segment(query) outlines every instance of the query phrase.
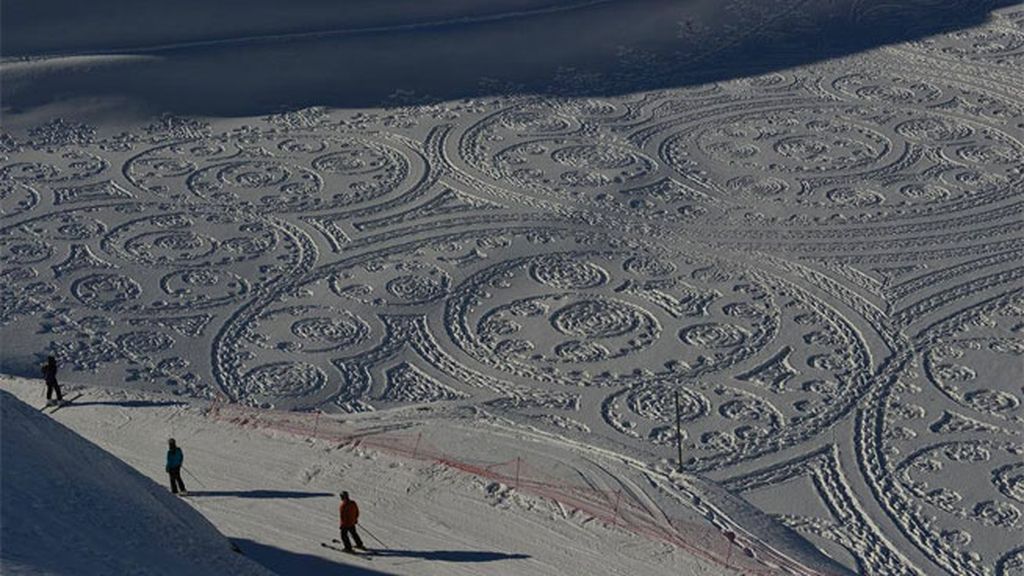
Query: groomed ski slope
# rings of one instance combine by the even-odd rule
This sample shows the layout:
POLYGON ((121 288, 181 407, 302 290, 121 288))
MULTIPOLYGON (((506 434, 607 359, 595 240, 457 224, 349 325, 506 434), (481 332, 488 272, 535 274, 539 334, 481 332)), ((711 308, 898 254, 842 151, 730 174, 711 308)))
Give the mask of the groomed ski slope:
MULTIPOLYGON (((189 540, 161 525, 192 526, 136 502, 147 498, 177 515, 190 516, 183 504, 192 506, 250 557, 279 574, 587 574, 704 575, 739 573, 694 557, 681 549, 597 520, 578 511, 448 467, 354 446, 310 440, 290 434, 213 419, 199 406, 156 394, 85 388, 79 403, 58 410, 52 417, 119 458, 156 482, 165 484, 163 462, 166 439, 173 435, 186 453, 184 478, 191 495, 181 501, 119 463, 96 465, 74 453, 100 453, 64 428, 44 421, 40 413, 4 394, 4 572, 14 565, 25 574, 112 574, 102 560, 117 557, 136 562, 141 574, 163 574, 161 566, 175 566, 151 550, 170 538, 180 546, 197 542, 227 550, 227 543, 207 525, 189 540), (50 522, 62 524, 53 533, 74 535, 81 522, 44 503, 67 500, 75 507, 87 506, 129 516, 144 526, 122 525, 131 537, 118 538, 118 532, 97 532, 98 542, 59 537, 37 542, 11 526, 38 526, 38 530, 51 531, 50 522), (337 494, 348 489, 360 504, 363 538, 367 545, 384 552, 371 558, 352 558, 320 545, 337 537, 337 494), (43 500, 33 513, 45 513, 40 521, 9 511, 11 501, 43 500), (8 435, 8 428, 21 428, 20 419, 31 422, 37 447, 8 435), (144 485, 143 496, 116 498, 114 494, 132 494, 107 468, 144 485), (25 462, 59 478, 54 484, 32 484, 25 462), (97 565, 71 564, 89 549, 98 550, 97 565), (59 556, 64 564, 51 571, 43 558, 59 556), (18 490, 43 489, 26 500, 18 490), (50 452, 64 454, 64 461, 47 457, 50 452), (82 489, 68 488, 80 476, 82 489), (97 495, 83 501, 81 491, 97 495), (160 565, 147 572, 147 562, 160 565)), ((644 491, 642 485, 595 453, 593 468, 575 470, 595 483, 614 481, 626 489, 644 491)), ((434 444, 463 442, 457 425, 426 422, 424 430, 434 444)), ((2 386, 29 402, 42 405, 38 381, 8 380, 2 386)), ((554 443, 526 447, 530 451, 568 462, 571 455, 554 443)), ((486 436, 486 450, 495 455, 514 448, 495 433, 486 436)), ((399 427, 409 425, 398 413, 362 425, 399 427)), ((233 568, 209 573, 247 574, 233 568)), ((178 573, 200 574, 190 569, 178 573)))
POLYGON ((0 573, 12 576, 113 574, 145 576, 176 575, 210 576, 268 576, 269 571, 231 550, 230 542, 202 515, 123 462, 6 392, 0 389, 0 435, 3 441, 0 459, 0 497, 3 521, 0 525, 0 573))

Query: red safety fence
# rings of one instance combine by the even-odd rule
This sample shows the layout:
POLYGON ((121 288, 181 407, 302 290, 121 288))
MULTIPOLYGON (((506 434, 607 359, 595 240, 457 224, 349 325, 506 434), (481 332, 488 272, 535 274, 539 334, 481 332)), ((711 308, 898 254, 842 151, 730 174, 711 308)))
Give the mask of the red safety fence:
POLYGON ((242 426, 286 433, 298 437, 372 449, 410 459, 437 464, 511 487, 520 493, 545 498, 571 510, 576 510, 608 525, 675 546, 724 569, 729 573, 757 576, 789 574, 805 576, 827 576, 822 572, 810 569, 782 554, 712 512, 717 521, 701 524, 668 517, 662 510, 647 505, 635 495, 627 491, 598 488, 580 478, 574 483, 571 477, 558 476, 532 465, 530 457, 519 456, 498 461, 457 456, 437 449, 420 432, 411 432, 403 426, 354 427, 318 412, 293 412, 261 409, 217 402, 207 412, 208 417, 242 426))

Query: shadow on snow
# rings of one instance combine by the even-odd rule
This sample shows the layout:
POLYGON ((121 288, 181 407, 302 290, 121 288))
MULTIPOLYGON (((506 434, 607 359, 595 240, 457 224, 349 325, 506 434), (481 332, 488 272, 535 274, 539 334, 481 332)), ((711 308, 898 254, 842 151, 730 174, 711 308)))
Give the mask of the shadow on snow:
MULTIPOLYGON (((157 401, 135 400, 124 400, 122 401, 112 400, 110 401, 95 401, 75 402, 68 405, 64 408, 74 407, 97 406, 112 406, 132 408, 145 408, 158 407, 181 406, 187 406, 189 403, 178 401, 157 401)), ((65 396, 69 395, 65 392, 65 396)))
MULTIPOLYGON (((363 13, 321 5, 323 19, 335 29, 283 29, 265 3, 256 2, 227 27, 207 30, 204 36, 186 36, 184 29, 152 24, 154 41, 141 36, 124 46, 123 34, 89 35, 89 13, 76 20, 69 11, 46 8, 67 7, 67 0, 43 0, 18 11, 7 7, 4 30, 19 33, 5 41, 4 52, 9 58, 50 52, 91 57, 95 65, 81 66, 81 59, 59 57, 44 66, 15 59, 4 68, 8 79, 0 89, 9 112, 42 105, 56 98, 127 97, 155 110, 186 114, 237 116, 269 113, 315 105, 355 108, 514 94, 598 97, 696 85, 770 72, 978 25, 996 8, 1012 5, 1015 0, 911 0, 887 3, 865 3, 855 0, 722 2, 718 0, 637 0, 594 2, 545 2, 557 10, 514 11, 514 3, 481 9, 497 12, 485 18, 443 19, 441 12, 419 15, 428 21, 411 26, 399 19, 415 17, 396 10, 367 27, 363 13), (85 45, 61 44, 63 36, 29 34, 34 28, 58 29, 66 18, 69 29, 85 35, 85 45)), ((152 1, 133 7, 122 1, 123 17, 156 22, 150 13, 164 9, 152 1)), ((199 21, 205 12, 222 9, 197 5, 192 16, 199 21)))
MULTIPOLYGON (((280 574, 325 574, 338 573, 364 575, 376 575, 385 573, 368 568, 365 563, 358 561, 349 564, 343 561, 350 556, 340 554, 337 562, 317 556, 288 551, 246 539, 232 539, 243 554, 271 570, 280 574)), ((374 552, 373 557, 407 558, 429 561, 440 561, 458 563, 480 563, 504 560, 526 559, 531 556, 523 554, 509 554, 497 552, 473 551, 427 551, 405 550, 385 550, 374 552)))
POLYGON ((381 576, 389 573, 370 569, 356 562, 350 563, 332 561, 318 556, 288 551, 268 545, 245 539, 232 539, 244 555, 278 574, 301 574, 305 575, 340 574, 366 576, 381 576))
POLYGON ((189 497, 231 497, 253 499, 301 499, 333 496, 333 494, 328 492, 310 492, 294 491, 272 490, 249 490, 227 491, 212 491, 206 490, 189 492, 189 497))
POLYGON ((441 550, 435 551, 386 549, 373 551, 373 556, 408 558, 418 558, 426 560, 460 563, 477 563, 531 558, 525 554, 511 554, 498 552, 476 551, 445 551, 441 550))

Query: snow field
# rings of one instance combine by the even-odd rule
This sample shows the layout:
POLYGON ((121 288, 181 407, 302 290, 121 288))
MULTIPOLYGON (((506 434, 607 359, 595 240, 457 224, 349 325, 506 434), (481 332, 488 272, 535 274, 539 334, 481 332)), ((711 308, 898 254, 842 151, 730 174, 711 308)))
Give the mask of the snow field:
MULTIPOLYGON (((186 455, 184 479, 191 495, 185 499, 252 558, 283 574, 333 563, 395 574, 561 574, 568 565, 593 574, 617 574, 640 569, 646 574, 716 574, 733 572, 664 542, 647 538, 552 501, 435 461, 414 460, 355 442, 340 443, 309 439, 251 422, 220 421, 206 416, 206 409, 176 403, 158 395, 88 388, 78 404, 61 409, 53 417, 164 485, 163 455, 167 437, 175 436, 186 455), (364 541, 373 548, 381 548, 370 534, 384 541, 391 551, 370 561, 345 558, 319 545, 336 536, 337 494, 347 489, 361 505, 364 541)), ((430 435, 421 445, 424 452, 445 441, 467 448, 470 431, 379 415, 355 424, 354 430, 422 428, 430 435)), ((599 483, 620 482, 642 491, 623 475, 591 465, 590 469, 570 469, 599 483)), ((470 449, 492 456, 523 446, 511 446, 498 433, 470 449)), ((38 382, 13 380, 4 386, 29 401, 38 393, 38 382)), ((535 455, 556 460, 565 448, 536 442, 524 446, 535 455)))
MULTIPOLYGON (((103 23, 149 22, 119 44, 64 0, 2 3, 0 168, 0 373, 37 378, 40 355, 55 354, 66 382, 166 393, 197 405, 223 397, 244 407, 240 440, 267 434, 282 446, 313 436, 339 440, 323 463, 366 454, 418 463, 395 477, 430 486, 458 486, 515 515, 530 497, 585 511, 592 527, 664 539, 667 517, 684 542, 720 556, 726 530, 765 563, 774 552, 806 564, 827 555, 855 573, 901 576, 1001 576, 1024 571, 1023 344, 1024 216, 1024 9, 1015 1, 691 0, 443 2, 391 17, 369 1, 321 18, 315 10, 274 19, 274 1, 259 0, 246 12, 184 0, 174 18, 153 18, 145 1, 103 23), (375 419, 410 428, 372 435, 398 445, 349 444, 349 427, 375 419), (517 460, 526 438, 540 438, 537 462, 517 460), (643 477, 679 465, 670 490, 643 477), (326 414, 319 424, 282 411, 315 409, 326 414), (619 462, 607 472, 568 453, 619 462), (714 529, 691 537, 683 527, 704 522, 714 529), (74 34, 36 34, 61 23, 74 34)), ((568 556, 525 550, 487 562, 495 571, 568 556)), ((166 428, 212 426, 166 414, 166 428)), ((617 556, 619 539, 600 539, 605 557, 617 556)), ((443 517, 423 508, 423 530, 443 517)))

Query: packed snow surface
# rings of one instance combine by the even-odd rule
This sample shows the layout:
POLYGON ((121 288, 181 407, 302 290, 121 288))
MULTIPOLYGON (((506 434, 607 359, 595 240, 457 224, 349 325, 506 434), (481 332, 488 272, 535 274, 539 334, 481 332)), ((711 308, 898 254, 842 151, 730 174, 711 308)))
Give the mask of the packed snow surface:
MULTIPOLYGON (((196 542, 232 557, 227 541, 191 510, 189 504, 205 516, 247 556, 279 574, 564 574, 568 571, 591 574, 738 574, 758 565, 738 550, 731 567, 630 530, 628 514, 604 519, 531 490, 527 483, 540 472, 559 474, 567 486, 582 477, 582 485, 634 494, 664 518, 684 519, 693 529, 694 545, 716 541, 695 538, 718 528, 676 501, 674 488, 611 455, 455 412, 442 419, 417 410, 367 414, 342 421, 328 417, 300 433, 274 426, 268 415, 204 403, 188 404, 161 394, 79 388, 75 404, 61 408, 53 417, 159 483, 168 483, 163 469, 167 437, 174 437, 185 454, 184 482, 190 493, 181 501, 127 466, 3 391, 4 543, 0 564, 16 573, 110 574, 131 572, 159 575, 181 569, 191 555, 172 561, 162 558, 196 542), (377 555, 356 559, 320 545, 338 537, 338 492, 346 489, 359 504, 362 539, 377 555), (519 481, 499 482, 452 465, 494 462, 522 457, 519 481), (387 449, 393 444, 373 441, 396 431, 415 440, 416 457, 387 449), (127 480, 144 486, 142 505, 124 485, 127 480), (118 531, 91 529, 115 524, 127 516, 118 531), (201 529, 177 519, 174 514, 189 516, 201 529), (101 453, 105 467, 88 457, 101 453), (171 511, 149 509, 154 502, 171 511)), ((39 404, 37 382, 14 380, 3 386, 27 401, 39 404)), ((823 560, 804 554, 804 560, 823 560)))
POLYGON ((230 543, 201 514, 128 465, 4 390, 0 390, 0 434, 2 438, 0 477, 0 506, 2 511, 0 565, 4 574, 25 576, 106 574, 171 575, 189 574, 209 576, 232 574, 243 576, 269 576, 271 572, 231 550, 230 543))
MULTIPOLYGON (((601 478, 640 474, 660 486, 643 507, 720 539, 731 533, 761 569, 900 575, 1011 575, 1024 571, 1024 362, 1024 225, 1024 5, 972 0, 778 0, 407 2, 312 3, 302 12, 270 2, 118 4, 103 13, 69 2, 3 3, 0 162, 0 365, 6 375, 37 378, 45 354, 56 355, 64 382, 178 397, 196 411, 211 403, 333 419, 418 417, 437 426, 478 425, 459 452, 504 438, 492 423, 560 445, 630 461, 601 478)), ((162 473, 131 435, 89 436, 107 408, 81 406, 54 415, 156 479, 162 473)), ((526 555, 567 572, 550 554, 575 549, 552 538, 497 550, 480 539, 466 549, 526 555)), ((488 505, 465 499, 480 527, 449 517, 449 538, 487 534, 488 505)), ((194 502, 233 538, 233 513, 215 516, 220 497, 194 502)), ((609 572, 630 564, 628 553, 600 538, 609 572)), ((514 571, 528 559, 504 558, 465 570, 514 571)), ((217 480, 237 491, 261 489, 227 471, 217 480)), ((326 498, 258 502, 330 509, 326 498)), ((680 543, 668 562, 707 562, 680 543)), ((462 550, 410 539, 410 550, 462 550)), ((293 531, 250 537, 270 547, 293 531)), ((655 540, 655 522, 632 535, 655 540)))

